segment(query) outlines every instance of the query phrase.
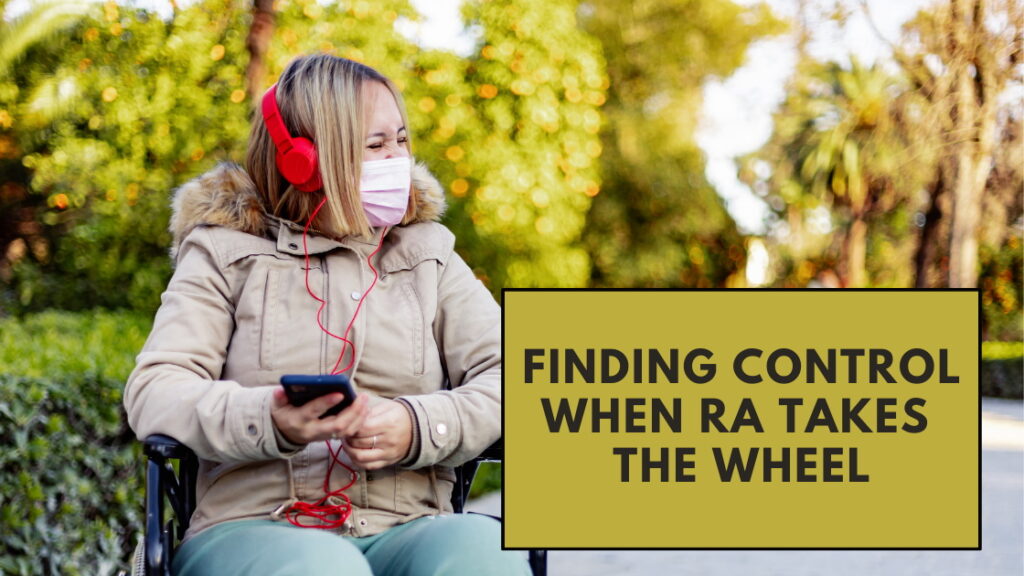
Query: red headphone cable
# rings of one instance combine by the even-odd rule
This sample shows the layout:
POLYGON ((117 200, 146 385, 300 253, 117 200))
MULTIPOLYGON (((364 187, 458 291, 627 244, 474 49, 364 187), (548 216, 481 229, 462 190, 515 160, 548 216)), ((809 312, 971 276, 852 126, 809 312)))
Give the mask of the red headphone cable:
MULTIPOLYGON (((340 443, 336 450, 329 441, 325 441, 330 457, 323 487, 324 496, 315 502, 295 502, 285 512, 285 516, 290 523, 298 527, 321 529, 334 529, 343 526, 351 514, 352 507, 350 499, 344 492, 356 482, 358 475, 355 471, 339 459, 342 448, 340 443), (335 465, 340 465, 349 472, 350 478, 347 484, 335 490, 330 490, 330 481, 335 465), (326 503, 330 497, 339 497, 344 503, 332 505, 326 503), (306 524, 300 521, 304 516, 318 520, 319 524, 306 524)), ((355 311, 342 336, 332 333, 323 325, 321 317, 327 301, 317 296, 310 287, 309 281, 310 259, 307 241, 308 232, 314 219, 326 202, 326 196, 312 212, 303 230, 303 244, 305 267, 305 286, 311 297, 320 303, 316 316, 317 326, 328 335, 344 343, 331 373, 332 375, 346 372, 352 368, 356 352, 354 343, 348 339, 348 335, 357 317, 366 298, 376 285, 379 275, 372 262, 373 257, 381 250, 387 227, 382 230, 380 241, 375 249, 367 258, 367 263, 373 273, 373 279, 370 285, 360 298, 355 311), (348 364, 343 369, 338 370, 346 350, 350 346, 352 351, 348 364)))

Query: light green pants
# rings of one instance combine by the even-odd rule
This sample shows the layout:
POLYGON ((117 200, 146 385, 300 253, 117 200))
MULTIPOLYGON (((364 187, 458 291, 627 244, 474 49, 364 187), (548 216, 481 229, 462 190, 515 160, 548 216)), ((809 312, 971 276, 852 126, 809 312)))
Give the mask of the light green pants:
POLYGON ((473 575, 522 576, 530 573, 523 553, 500 550, 500 524, 492 518, 471 514, 453 515, 424 517, 369 537, 361 538, 344 537, 319 530, 297 528, 289 524, 267 520, 249 520, 224 523, 207 529, 188 541, 177 551, 173 563, 173 573, 178 576, 232 575, 275 576, 465 576, 473 575))

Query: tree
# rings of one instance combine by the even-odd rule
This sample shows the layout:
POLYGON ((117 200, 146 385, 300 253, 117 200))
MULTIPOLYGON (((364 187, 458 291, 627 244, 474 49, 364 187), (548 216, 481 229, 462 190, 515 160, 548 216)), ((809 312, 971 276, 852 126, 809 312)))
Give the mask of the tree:
POLYGON ((236 154, 247 126, 241 70, 232 55, 241 52, 243 40, 235 31, 243 15, 228 0, 208 0, 177 12, 172 20, 166 22, 143 10, 123 10, 112 2, 96 8, 68 32, 31 48, 22 64, 2 80, 20 87, 10 105, 22 171, 4 172, 3 181, 25 188, 39 203, 14 242, 30 248, 10 254, 12 306, 34 308, 50 305, 73 309, 96 306, 153 308, 169 274, 167 221, 169 192, 215 156, 236 154))
MULTIPOLYGON (((9 82, 0 82, 0 155, 0 173, 10 176, 0 183, 0 280, 9 280, 12 273, 8 252, 13 255, 28 252, 30 248, 21 236, 30 234, 38 228, 32 217, 40 201, 30 195, 24 183, 28 174, 20 162, 20 150, 16 135, 15 118, 11 109, 20 86, 9 82)), ((21 62, 28 51, 36 45, 55 36, 83 19, 94 7, 83 1, 57 1, 33 4, 29 9, 15 18, 8 19, 6 0, 0 4, 0 79, 9 78, 13 67, 21 62)), ((2 310, 3 295, 0 291, 0 310, 2 310)))
POLYGON ((932 159, 913 146, 913 135, 900 120, 917 114, 922 102, 899 79, 877 66, 863 66, 854 58, 849 66, 806 60, 799 64, 787 98, 775 116, 775 132, 765 147, 746 160, 745 178, 750 182, 757 171, 764 175, 757 188, 763 190, 777 213, 784 215, 788 224, 789 256, 795 260, 793 283, 803 286, 824 268, 834 268, 841 286, 899 285, 910 280, 884 273, 887 269, 906 268, 900 261, 878 255, 869 267, 868 256, 872 243, 890 252, 905 253, 911 237, 918 193, 927 180, 932 159), (807 240, 804 222, 823 209, 830 215, 827 224, 817 226, 818 244, 807 240), (835 242, 820 243, 834 237, 835 242))
POLYGON ((246 70, 246 90, 249 96, 254 98, 258 95, 263 83, 265 68, 266 64, 265 59, 273 34, 275 21, 273 4, 273 0, 253 0, 252 18, 246 42, 249 58, 246 70))
POLYGON ((981 291, 983 317, 982 322, 983 340, 1021 341, 1024 337, 1024 235, 1024 168, 1021 161, 1024 156, 1023 126, 1024 106, 1008 106, 1000 111, 1000 135, 993 152, 993 164, 985 190, 979 241, 980 276, 978 285, 981 291))
MULTIPOLYGON (((836 266, 848 285, 859 285, 858 265, 864 253, 868 285, 970 285, 978 279, 977 242, 1006 240, 1011 224, 1019 221, 1019 161, 1001 151, 1013 148, 1011 107, 1005 100, 1006 86, 1020 86, 1020 2, 977 0, 966 13, 965 2, 942 3, 921 12, 906 27, 901 44, 892 48, 900 70, 890 78, 888 87, 878 91, 855 62, 844 71, 829 73, 837 80, 850 73, 864 81, 837 83, 837 90, 813 90, 800 85, 808 70, 798 70, 793 89, 776 118, 776 130, 771 142, 747 162, 744 178, 757 184, 787 220, 790 277, 785 281, 803 285, 824 266, 836 266), (810 209, 819 212, 827 207, 841 244, 808 250, 803 224, 810 209), (875 197, 871 182, 895 192, 896 202, 872 213, 869 207, 875 197), (873 108, 883 110, 880 122, 847 131, 843 118, 854 120, 873 108), (849 176, 858 163, 866 204, 857 201, 857 181, 849 176), (867 246, 858 249, 861 235, 866 232, 867 246), (995 146, 1001 133, 1005 146, 995 146), (906 239, 917 236, 911 248, 906 239)), ((884 76, 879 65, 872 75, 884 76)))
POLYGON ((7 2, 5 0, 0 3, 0 10, 2 35, 0 35, 0 75, 6 75, 11 67, 22 58, 30 47, 77 23, 94 8, 87 2, 71 0, 55 0, 33 3, 29 9, 15 18, 7 21, 7 2))
POLYGON ((720 286, 745 266, 742 238, 720 199, 704 177, 704 159, 694 137, 702 101, 701 85, 712 76, 727 76, 742 63, 747 47, 755 40, 779 30, 780 25, 763 5, 745 9, 727 0, 630 2, 622 0, 594 0, 581 3, 581 22, 585 30, 601 41, 610 80, 601 136, 600 159, 602 185, 589 214, 585 242, 594 262, 592 282, 598 286, 720 286))
POLYGON ((1021 86, 1024 45, 1022 38, 1024 14, 1020 0, 948 0, 921 12, 905 28, 905 36, 894 51, 894 56, 918 91, 926 96, 931 106, 922 126, 940 127, 935 140, 942 154, 930 191, 930 203, 916 261, 918 286, 947 285, 954 287, 972 287, 977 286, 979 230, 987 183, 992 170, 994 149, 999 133, 1000 109, 1007 105, 1001 101, 1009 85, 1021 86), (948 256, 948 266, 942 266, 942 255, 948 256))
POLYGON ((506 0, 499 2, 469 1, 462 6, 465 25, 480 31, 479 42, 468 59, 445 51, 416 50, 403 61, 409 70, 392 77, 401 81, 413 129, 414 155, 427 164, 450 192, 446 224, 456 232, 457 248, 496 295, 505 286, 584 286, 591 268, 586 252, 578 246, 591 193, 598 185, 594 154, 600 151, 597 136, 600 120, 597 108, 603 100, 606 81, 596 42, 576 28, 575 1, 506 0))

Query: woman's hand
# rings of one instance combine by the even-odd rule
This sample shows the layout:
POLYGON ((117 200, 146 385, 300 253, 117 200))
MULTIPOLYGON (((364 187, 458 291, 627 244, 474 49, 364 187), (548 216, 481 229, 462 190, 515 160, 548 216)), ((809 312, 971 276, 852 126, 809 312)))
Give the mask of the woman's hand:
POLYGON ((354 434, 363 426, 369 412, 367 395, 358 395, 352 405, 337 414, 320 420, 319 416, 344 398, 344 394, 337 392, 328 394, 297 407, 290 404, 282 386, 273 391, 271 414, 274 424, 286 439, 293 444, 303 445, 314 441, 344 438, 354 434))
POLYGON ((356 432, 346 437, 343 446, 353 463, 366 470, 378 469, 400 462, 409 452, 412 439, 412 420, 408 411, 398 400, 380 399, 369 409, 369 413, 362 425, 356 432))

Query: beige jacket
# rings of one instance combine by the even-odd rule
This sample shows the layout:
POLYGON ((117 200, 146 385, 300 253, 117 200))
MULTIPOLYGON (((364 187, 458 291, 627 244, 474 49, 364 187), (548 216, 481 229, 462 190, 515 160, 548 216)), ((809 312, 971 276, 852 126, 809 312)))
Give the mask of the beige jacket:
MULTIPOLYGON (((183 186, 175 196, 173 222, 175 272, 166 290, 151 333, 126 386, 124 400, 131 426, 140 439, 156 432, 173 436, 193 449, 201 459, 195 510, 189 536, 222 521, 266 517, 293 500, 314 501, 320 499, 329 456, 325 442, 291 447, 275 429, 270 414, 271 394, 281 375, 330 373, 342 344, 324 334, 315 323, 317 304, 305 291, 302 227, 264 214, 251 180, 239 166, 225 164, 183 186)), ((448 512, 454 481, 453 466, 469 460, 500 437, 501 328, 499 307, 455 251, 453 234, 435 221, 444 211, 444 195, 436 180, 422 167, 415 168, 413 184, 423 200, 413 223, 391 229, 375 262, 381 275, 350 332, 357 353, 351 376, 358 393, 404 401, 415 419, 412 451, 402 464, 379 470, 359 472, 358 482, 346 491, 353 503, 353 514, 341 533, 368 536, 421 516, 448 512)), ((340 241, 309 234, 310 285, 329 301, 322 319, 331 332, 341 334, 352 317, 360 295, 373 280, 366 259, 377 243, 349 238, 340 241)), ((338 466, 332 476, 332 490, 348 481, 348 473, 338 466)))

